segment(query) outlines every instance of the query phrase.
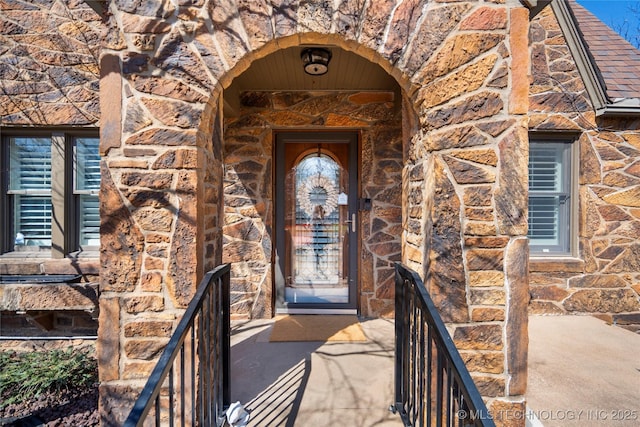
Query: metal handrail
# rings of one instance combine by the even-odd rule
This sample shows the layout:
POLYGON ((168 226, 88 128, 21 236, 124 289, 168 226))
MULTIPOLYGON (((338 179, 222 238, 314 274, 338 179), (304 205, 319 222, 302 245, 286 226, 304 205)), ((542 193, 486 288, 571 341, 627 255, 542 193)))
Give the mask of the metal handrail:
POLYGON ((392 411, 399 414, 405 426, 474 426, 495 427, 494 422, 453 341, 442 320, 419 275, 405 266, 398 263, 395 269, 395 327, 396 341, 395 364, 395 402, 392 406, 392 411))
POLYGON ((224 264, 207 273, 199 285, 195 294, 157 363, 124 424, 125 427, 142 426, 149 414, 155 411, 155 426, 163 422, 171 426, 178 421, 179 425, 222 426, 224 422, 224 412, 230 403, 230 296, 229 292, 230 278, 230 264, 224 264))

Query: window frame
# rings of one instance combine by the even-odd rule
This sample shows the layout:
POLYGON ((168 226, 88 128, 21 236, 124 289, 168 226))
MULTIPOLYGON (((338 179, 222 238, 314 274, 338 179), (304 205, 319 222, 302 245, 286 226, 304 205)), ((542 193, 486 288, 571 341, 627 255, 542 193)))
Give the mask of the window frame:
MULTIPOLYGON (((528 197, 529 211, 531 207, 532 193, 536 194, 542 197, 556 195, 567 198, 559 204, 558 230, 560 243, 557 245, 537 244, 528 232, 530 257, 549 258, 553 257, 560 258, 575 257, 577 249, 577 238, 578 232, 577 209, 579 198, 579 148, 577 135, 536 134, 529 137, 529 156, 531 152, 531 145, 541 146, 547 144, 556 146, 563 145, 563 151, 561 160, 563 164, 561 182, 563 188, 559 191, 545 192, 541 191, 534 193, 531 189, 530 179, 528 186, 528 197)), ((530 158, 527 165, 529 170, 531 160, 530 158)), ((530 212, 527 220, 530 222, 530 212)))
POLYGON ((0 154, 0 164, 3 171, 0 175, 0 224, 6 231, 0 240, 0 256, 5 257, 30 258, 34 257, 51 258, 64 258, 70 256, 79 256, 98 257, 99 246, 84 246, 80 244, 80 233, 79 228, 80 210, 79 201, 75 193, 75 138, 99 138, 99 129, 46 129, 2 128, 0 132, 1 149, 0 154), (15 225, 13 215, 13 207, 10 201, 9 186, 10 172, 9 168, 10 156, 10 139, 18 137, 30 138, 35 137, 48 138, 51 143, 51 219, 51 250, 15 251, 14 246, 15 225), (61 169, 65 173, 58 173, 61 169))

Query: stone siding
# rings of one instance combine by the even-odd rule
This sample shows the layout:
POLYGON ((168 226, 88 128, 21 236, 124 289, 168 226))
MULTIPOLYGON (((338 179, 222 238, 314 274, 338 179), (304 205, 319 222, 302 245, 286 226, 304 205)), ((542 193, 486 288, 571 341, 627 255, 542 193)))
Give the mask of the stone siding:
POLYGON ((99 86, 99 73, 98 62, 100 43, 106 32, 100 16, 82 1, 68 0, 43 0, 38 2, 18 1, 4 1, 0 3, 0 54, 2 61, 0 68, 0 126, 97 126, 100 115, 98 98, 99 86))
POLYGON ((223 261, 232 263, 232 312, 234 317, 267 318, 272 316, 273 211, 272 154, 273 130, 295 130, 342 129, 359 130, 361 139, 360 160, 361 197, 372 199, 371 211, 360 211, 361 253, 358 297, 361 314, 365 316, 393 316, 393 263, 401 260, 401 203, 402 139, 399 100, 394 100, 394 92, 366 92, 352 93, 330 92, 250 92, 241 95, 242 106, 239 117, 227 120, 225 135, 225 172, 224 201, 225 207, 223 261))
POLYGON ((530 30, 533 80, 530 91, 530 130, 540 132, 565 132, 570 136, 578 135, 575 143, 579 145, 578 239, 578 248, 575 258, 566 259, 548 258, 535 258, 530 261, 531 280, 529 313, 538 314, 592 314, 636 332, 640 332, 640 218, 640 120, 596 117, 577 69, 552 11, 547 7, 533 22, 530 30))
MULTIPOLYGON (((120 425, 205 271, 222 262, 251 254, 255 259, 234 264, 234 309, 237 316, 269 317, 272 303, 270 222, 273 215, 271 128, 345 128, 361 130, 361 196, 373 199, 372 211, 361 213, 360 307, 362 314, 388 316, 392 309, 392 261, 401 260, 417 271, 425 280, 481 390, 502 425, 522 425, 525 421, 499 419, 509 409, 523 410, 526 381, 527 303, 526 175, 528 88, 528 10, 518 0, 431 0, 352 2, 278 1, 274 2, 193 1, 107 2, 103 22, 83 2, 3 2, 3 58, 9 58, 1 72, 4 86, 13 91, 2 105, 3 124, 18 124, 96 126, 99 106, 102 161, 99 337, 97 348, 100 370, 100 411, 103 425, 120 425), (393 101, 366 99, 371 95, 340 92, 294 94, 309 99, 264 107, 256 103, 256 94, 247 94, 240 119, 223 119, 224 90, 255 61, 287 47, 324 44, 361 56, 391 75, 399 85, 393 101), (94 46, 94 35, 101 40, 99 105, 96 95, 97 56, 78 44, 82 35, 94 46), (40 23, 32 28, 15 23, 24 12, 40 16, 24 22, 40 23), (303 109, 309 103, 327 107, 323 112, 303 109), (35 100, 44 115, 30 114, 35 100), (48 37, 55 27, 63 37, 48 37), (64 41, 64 47, 47 40, 64 41)), ((279 94, 270 94, 267 101, 274 102, 279 94)))
MULTIPOLYGON (((526 135, 528 10, 515 2, 439 1, 344 3, 287 2, 276 8, 265 3, 199 2, 109 3, 109 33, 104 43, 101 100, 104 110, 100 152, 106 157, 101 201, 103 226, 99 354, 101 366, 101 410, 104 424, 120 420, 129 398, 166 339, 163 328, 152 327, 141 337, 137 323, 175 322, 206 267, 213 263, 249 255, 252 259, 234 266, 234 306, 238 315, 267 316, 271 314, 270 236, 271 206, 271 126, 362 128, 362 194, 374 200, 373 212, 360 214, 364 232, 360 306, 364 315, 389 315, 392 305, 391 262, 400 258, 424 276, 452 331, 492 408, 523 408, 526 379, 526 313, 522 300, 528 272, 519 252, 526 251, 526 186, 526 135), (327 102, 328 106, 351 108, 356 114, 306 112, 294 109, 296 102, 277 108, 245 101, 241 120, 221 121, 223 92, 253 61, 287 47, 309 44, 327 45, 353 52, 381 67, 397 80, 402 96, 402 113, 385 122, 386 106, 365 117, 368 103, 359 107, 353 98, 327 102), (488 368, 478 361, 480 352, 493 361, 488 368), (132 335, 113 333, 116 324, 132 335), (398 241, 402 214, 402 238, 398 241)), ((515 425, 524 420, 505 420, 515 425)))
MULTIPOLYGON (((0 137, 3 130, 20 129, 36 129, 57 127, 78 129, 83 128, 96 130, 100 120, 99 97, 99 74, 98 60, 101 41, 106 33, 106 28, 99 15, 82 1, 64 0, 45 0, 36 2, 0 2, 0 137)), ((17 255, 0 260, 0 274, 82 274, 85 282, 97 281, 99 266, 97 256, 72 259, 35 258, 17 255)))

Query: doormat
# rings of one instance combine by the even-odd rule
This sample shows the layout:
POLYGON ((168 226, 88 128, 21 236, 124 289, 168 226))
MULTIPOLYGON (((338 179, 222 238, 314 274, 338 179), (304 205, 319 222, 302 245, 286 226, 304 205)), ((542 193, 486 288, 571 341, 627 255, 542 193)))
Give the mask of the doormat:
POLYGON ((282 316, 277 316, 270 338, 270 342, 297 342, 306 341, 337 342, 361 342, 368 341, 356 315, 284 315, 282 316))

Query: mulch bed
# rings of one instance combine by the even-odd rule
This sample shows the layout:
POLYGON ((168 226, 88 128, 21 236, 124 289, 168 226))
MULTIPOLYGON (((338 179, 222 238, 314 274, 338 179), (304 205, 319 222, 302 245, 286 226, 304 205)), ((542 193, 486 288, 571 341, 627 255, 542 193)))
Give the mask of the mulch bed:
POLYGON ((17 427, 32 426, 64 427, 71 426, 86 427, 99 425, 98 409, 98 390, 97 386, 90 389, 60 395, 52 394, 44 394, 31 401, 20 404, 9 405, 0 409, 0 426, 13 426, 17 427))

